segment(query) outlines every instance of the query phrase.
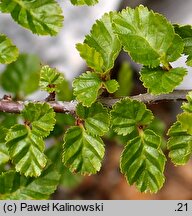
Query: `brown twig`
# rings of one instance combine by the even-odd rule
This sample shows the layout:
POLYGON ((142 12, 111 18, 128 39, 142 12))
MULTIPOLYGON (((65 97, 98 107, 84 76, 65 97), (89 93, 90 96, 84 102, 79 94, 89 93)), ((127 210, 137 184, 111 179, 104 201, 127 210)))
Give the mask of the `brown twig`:
MULTIPOLYGON (((158 103, 164 101, 179 101, 177 100, 185 101, 186 99, 186 94, 189 92, 186 90, 177 90, 169 94, 156 95, 152 95, 148 93, 129 97, 129 98, 143 102, 147 104, 156 103, 158 103)), ((30 102, 35 103, 46 103, 44 102, 46 101, 14 101, 3 98, 0 102, 0 112, 13 113, 20 113, 24 108, 24 106, 30 102)), ((76 109, 77 101, 64 102, 58 101, 49 101, 49 102, 45 102, 49 104, 53 107, 53 108, 55 112, 60 113, 69 113, 74 114, 76 109)), ((121 98, 100 98, 99 101, 104 105, 108 107, 112 107, 114 103, 118 102, 121 98)))

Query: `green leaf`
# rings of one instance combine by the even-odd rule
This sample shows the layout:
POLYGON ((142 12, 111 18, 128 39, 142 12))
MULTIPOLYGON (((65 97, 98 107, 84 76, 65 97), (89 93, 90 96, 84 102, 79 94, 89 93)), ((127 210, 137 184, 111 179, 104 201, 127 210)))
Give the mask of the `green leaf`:
MULTIPOLYGON (((8 129, 12 126, 16 124, 17 124, 18 116, 17 114, 9 113, 0 112, 0 123, 2 127, 3 125, 3 127, 8 129)), ((0 140, 2 140, 1 138, 0 140)))
POLYGON ((192 26, 190 25, 181 25, 175 24, 174 27, 175 31, 182 39, 187 38, 188 38, 192 37, 192 26))
POLYGON ((168 132, 168 136, 170 136, 169 141, 168 139, 167 147, 170 152, 169 151, 169 156, 174 164, 179 165, 183 165, 187 163, 192 153, 192 136, 188 134, 186 130, 181 126, 180 122, 177 121, 177 122, 172 125, 168 132))
POLYGON ((26 0, 1 0, 0 7, 0 11, 4 13, 10 13, 12 17, 17 23, 26 28, 31 30, 34 33, 40 35, 50 35, 52 36, 57 34, 63 25, 63 21, 62 10, 58 3, 54 0, 45 0, 41 1, 37 0, 30 1, 26 0))
POLYGON ((72 83, 74 90, 74 94, 79 102, 81 102, 83 105, 84 106, 90 107, 96 100, 99 95, 102 91, 98 91, 101 90, 105 89, 104 88, 110 93, 114 93, 118 88, 118 83, 116 80, 112 80, 102 81, 102 77, 99 76, 99 74, 93 72, 89 72, 84 73, 80 76, 74 79, 73 84, 72 83))
POLYGON ((69 167, 70 171, 73 172, 79 173, 83 175, 87 175, 94 174, 98 171, 99 171, 101 166, 101 162, 104 156, 104 144, 101 138, 99 137, 88 134, 84 129, 76 126, 67 130, 64 137, 64 146, 63 161, 66 166, 69 167))
POLYGON ((97 74, 89 72, 85 73, 84 73, 80 76, 74 79, 73 84, 74 91, 74 95, 76 96, 78 101, 83 102, 81 103, 85 106, 91 106, 91 104, 95 102, 97 98, 99 90, 100 89, 102 85, 102 81, 100 79, 97 74))
POLYGON ((183 130, 186 130, 187 133, 191 135, 192 135, 192 129, 191 125, 192 115, 192 91, 190 91, 186 96, 187 102, 184 102, 181 107, 182 108, 184 112, 177 116, 177 118, 180 123, 183 130))
POLYGON ((16 62, 9 64, 3 73, 1 77, 1 82, 2 86, 6 91, 14 93, 17 97, 23 98, 25 96, 30 94, 38 89, 38 85, 40 68, 40 60, 37 56, 33 55, 29 55, 24 54, 20 55, 16 62))
POLYGON ((97 135, 102 136, 109 130, 110 121, 110 117, 108 113, 108 110, 102 106, 103 105, 99 103, 95 103, 90 107, 85 107, 80 104, 77 105, 76 112, 79 117, 79 118, 84 120, 85 127, 87 132, 93 135, 97 135))
POLYGON ((100 53, 98 52, 93 48, 84 43, 82 44, 80 44, 80 43, 76 45, 76 47, 79 52, 81 57, 86 60, 87 65, 91 68, 95 70, 97 72, 101 72, 99 73, 103 72, 103 68, 102 70, 103 64, 103 59, 100 53))
POLYGON ((152 192, 156 192, 162 187, 165 180, 163 172, 164 172, 164 168, 166 159, 163 153, 160 148, 161 142, 160 137, 150 130, 145 130, 141 137, 137 137, 129 141, 126 146, 122 154, 121 159, 121 170, 123 174, 125 174, 126 178, 130 185, 135 183, 137 187, 141 192, 148 191, 152 192))
POLYGON ((42 138, 37 136, 34 134, 32 132, 29 128, 23 125, 16 125, 12 127, 11 127, 7 134, 6 138, 6 144, 8 148, 9 154, 15 166, 16 171, 22 173, 26 176, 39 176, 41 173, 47 162, 46 156, 43 153, 45 146, 44 142, 42 138))
POLYGON ((179 37, 175 35, 174 29, 172 25, 167 21, 165 17, 159 14, 149 10, 142 5, 140 5, 134 9, 128 8, 125 9, 114 17, 114 30, 118 36, 123 46, 125 51, 127 51, 134 61, 151 67, 157 67, 161 63, 166 66, 169 60, 174 61, 179 57, 182 51, 183 42, 179 37), (175 45, 174 44, 176 41, 179 49, 174 50, 175 45))
POLYGON ((62 145, 61 143, 57 143, 49 148, 46 152, 47 157, 51 160, 57 170, 60 174, 61 175, 60 182, 60 187, 61 185, 65 188, 70 189, 77 187, 82 181, 82 176, 77 174, 71 173, 69 169, 65 166, 64 165, 62 161, 62 145))
POLYGON ((71 0, 71 3, 75 5, 90 5, 88 6, 93 5, 94 5, 98 3, 98 0, 71 0))
POLYGON ((16 60, 19 54, 19 52, 17 48, 12 42, 12 41, 3 34, 0 34, 0 64, 8 64, 16 60))
POLYGON ((188 134, 192 135, 192 123, 191 125, 192 119, 192 113, 184 112, 180 114, 177 116, 177 118, 181 125, 182 129, 186 130, 188 134))
POLYGON ((192 37, 190 38, 186 38, 184 39, 185 47, 184 52, 187 56, 188 54, 187 62, 186 62, 188 66, 192 66, 192 37))
POLYGON ((183 111, 187 112, 192 113, 192 91, 188 92, 188 94, 186 96, 187 102, 184 102, 181 107, 183 110, 183 111))
POLYGON ((117 91, 119 87, 119 85, 117 81, 113 79, 114 80, 109 80, 103 83, 105 87, 109 93, 113 93, 117 91))
POLYGON ((123 62, 123 64, 121 66, 120 70, 118 71, 118 75, 117 80, 119 84, 119 88, 118 89, 116 93, 115 91, 115 96, 118 97, 131 95, 130 94, 133 87, 133 72, 129 63, 125 62, 123 62))
POLYGON ((168 93, 172 92, 175 88, 177 86, 182 82, 183 78, 187 73, 187 72, 186 68, 175 68, 168 70, 170 71, 164 70, 160 67, 156 68, 153 68, 143 67, 141 71, 141 78, 140 78, 143 83, 143 85, 147 88, 149 93, 156 94, 168 93))
POLYGON ((175 34, 175 36, 172 42, 167 51, 167 60, 168 62, 172 62, 176 60, 180 57, 181 57, 181 53, 183 52, 184 48, 184 44, 182 39, 179 35, 175 34))
POLYGON ((61 82, 63 83, 58 84, 57 89, 58 89, 57 92, 57 96, 58 100, 63 101, 71 101, 73 98, 72 92, 71 83, 65 79, 61 82))
POLYGON ((163 150, 167 150, 167 142, 165 138, 166 123, 157 117, 155 117, 148 127, 146 128, 150 130, 151 130, 161 137, 162 141, 161 149, 163 150))
POLYGON ((2 166, 10 160, 10 158, 7 146, 6 147, 6 142, 5 138, 8 132, 8 129, 14 125, 17 124, 17 116, 13 114, 4 113, 0 113, 0 125, 1 123, 0 130, 0 166, 2 166))
POLYGON ((36 178, 28 178, 28 179, 23 176, 21 176, 17 173, 13 171, 9 171, 4 173, 0 176, 0 199, 3 200, 43 200, 48 199, 51 194, 55 191, 59 182, 60 177, 59 173, 55 170, 54 166, 49 166, 41 175, 40 177, 36 178))
POLYGON ((26 108, 22 111, 22 115, 25 120, 26 124, 28 124, 32 129, 32 133, 42 137, 47 137, 53 129, 56 121, 55 118, 55 113, 52 107, 46 103, 35 103, 37 104, 32 103, 28 103, 25 107, 26 108))
POLYGON ((175 25, 175 30, 177 34, 179 34, 182 39, 183 39, 184 43, 184 54, 188 55, 187 62, 186 62, 188 66, 192 66, 192 26, 188 25, 181 26, 177 25, 175 25))
POLYGON ((144 103, 135 100, 127 99, 123 99, 115 104, 111 112, 112 129, 119 135, 127 135, 135 131, 137 131, 138 127, 143 127, 149 125, 150 123, 153 119, 153 115, 151 111, 147 109, 144 103))
POLYGON ((8 162, 10 158, 9 156, 8 149, 6 146, 5 142, 5 138, 8 131, 8 129, 2 126, 0 126, 0 165, 4 164, 8 162))
POLYGON ((39 85, 41 89, 46 91, 50 93, 55 91, 59 91, 59 90, 58 86, 63 83, 64 78, 63 74, 62 74, 55 69, 56 68, 51 68, 47 65, 45 66, 43 66, 40 73, 40 81, 39 85))
MULTIPOLYGON (((89 53, 91 49, 94 54, 94 55, 89 56, 89 61, 92 61, 93 64, 95 64, 95 55, 96 55, 98 59, 98 53, 99 53, 103 60, 102 71, 105 72, 109 71, 114 66, 114 62, 118 55, 121 49, 121 45, 118 38, 117 37, 114 33, 112 29, 112 20, 115 13, 116 12, 112 12, 108 14, 104 14, 103 17, 94 24, 90 33, 90 35, 87 35, 83 44, 87 44, 89 48, 89 53)), ((101 67, 100 60, 98 61, 97 59, 97 67, 101 67)), ((87 62, 87 56, 85 53, 85 45, 84 46, 84 50, 83 52, 86 57, 85 59, 87 62)), ((81 56, 83 56, 82 54, 81 52, 81 56)))

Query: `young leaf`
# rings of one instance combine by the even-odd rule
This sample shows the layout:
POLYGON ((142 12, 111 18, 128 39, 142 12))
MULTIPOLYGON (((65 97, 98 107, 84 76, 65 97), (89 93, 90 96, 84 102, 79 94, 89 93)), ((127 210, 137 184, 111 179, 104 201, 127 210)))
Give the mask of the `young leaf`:
POLYGON ((161 142, 160 137, 150 130, 145 130, 141 137, 137 137, 129 141, 126 146, 122 154, 121 159, 121 170, 123 174, 125 174, 126 178, 130 185, 136 183, 137 188, 142 192, 147 191, 153 192, 157 192, 163 185, 165 179, 163 173, 166 159, 163 153, 160 148, 161 142))
POLYGON ((53 109, 48 104, 44 103, 40 103, 32 104, 34 103, 30 103, 26 105, 24 110, 22 111, 22 115, 25 120, 25 122, 31 126, 32 133, 42 137, 47 137, 53 129, 56 121, 55 118, 55 113, 53 109))
POLYGON ((133 131, 137 131, 137 127, 143 126, 141 127, 143 127, 149 124, 153 119, 153 115, 151 111, 147 109, 144 103, 135 100, 127 99, 123 99, 115 104, 111 112, 112 129, 119 135, 127 135, 133 132, 133 131))
POLYGON ((38 89, 38 85, 40 68, 40 60, 37 56, 33 55, 28 55, 24 54, 20 55, 16 62, 9 64, 3 73, 1 77, 1 82, 2 86, 6 91, 14 93, 17 97, 23 97, 30 94, 38 89))
POLYGON ((0 11, 4 13, 10 13, 12 17, 17 23, 26 28, 31 30, 34 33, 40 35, 49 35, 53 36, 57 34, 63 25, 63 21, 62 10, 58 3, 54 0, 45 0, 41 1, 37 0, 30 1, 22 0, 1 0, 0 7, 0 11))
POLYGON ((178 115, 177 118, 177 119, 181 126, 182 130, 185 130, 187 134, 192 135, 192 128, 191 124, 192 118, 192 93, 190 90, 186 96, 186 98, 188 102, 183 103, 181 107, 182 108, 184 112, 178 115))
POLYGON ((3 200, 7 199, 10 200, 43 200, 48 199, 51 194, 55 191, 59 182, 60 176, 60 174, 56 171, 54 165, 47 167, 45 171, 44 170, 40 177, 36 178, 28 178, 28 179, 23 176, 21 176, 17 173, 13 171, 9 171, 4 173, 0 176, 0 199, 3 200))
POLYGON ((159 14, 148 10, 145 6, 140 5, 134 9, 128 8, 125 9, 114 17, 114 30, 118 36, 121 41, 125 51, 127 51, 134 61, 150 67, 156 67, 160 65, 160 63, 167 66, 168 60, 175 61, 180 55, 182 51, 183 44, 182 40, 178 39, 180 36, 176 36, 174 30, 172 26, 166 19, 166 18, 159 14), (179 48, 178 50, 173 48, 175 41, 176 41, 179 48), (169 53, 171 49, 172 53, 169 53))
POLYGON ((192 91, 188 92, 188 94, 186 96, 187 102, 184 102, 181 107, 183 110, 183 111, 187 112, 192 113, 192 91))
POLYGON ((184 131, 185 129, 186 131, 189 135, 192 135, 192 124, 191 126, 192 118, 192 113, 184 112, 180 114, 177 116, 177 119, 181 125, 181 126, 184 131))
POLYGON ((101 136, 105 134, 109 129, 110 119, 110 117, 108 113, 108 110, 102 106, 103 105, 99 103, 95 103, 90 107, 85 107, 80 104, 78 104, 76 110, 77 114, 80 118, 84 120, 85 126, 87 132, 93 135, 97 135, 101 136))
POLYGON ((12 42, 12 41, 3 34, 0 34, 0 64, 8 64, 16 60, 19 54, 19 52, 17 48, 12 42))
POLYGON ((40 81, 39 85, 41 89, 46 91, 50 93, 55 91, 59 91, 58 86, 62 83, 64 79, 63 74, 59 73, 56 69, 52 68, 51 68, 47 65, 45 66, 43 66, 40 72, 40 81))
POLYGON ((117 81, 113 79, 114 80, 109 80, 103 83, 105 87, 109 93, 113 93, 117 91, 119 87, 119 85, 117 81))
POLYGON ((192 153, 192 136, 188 134, 186 130, 184 129, 183 128, 179 122, 178 121, 172 125, 168 132, 168 136, 170 136, 170 137, 167 144, 168 149, 170 152, 169 151, 169 156, 174 164, 179 165, 183 165, 187 163, 192 153))
POLYGON ((80 76, 76 78, 75 79, 73 82, 74 94, 77 98, 78 101, 83 102, 81 103, 85 106, 89 106, 96 101, 98 94, 98 92, 102 85, 102 81, 100 79, 97 74, 89 72, 85 73, 84 73, 80 76))
MULTIPOLYGON (((115 12, 107 14, 104 14, 104 16, 94 24, 90 33, 90 35, 87 35, 85 39, 83 46, 82 44, 83 49, 80 50, 80 53, 83 58, 86 57, 85 59, 87 62, 87 64, 90 60, 94 64, 96 63, 95 61, 95 57, 96 53, 99 53, 103 60, 102 71, 105 72, 109 71, 114 66, 114 62, 118 55, 121 49, 121 46, 119 40, 115 34, 113 33, 112 26, 112 20, 115 12), (88 45, 89 49, 92 48, 94 55, 89 55, 89 58, 87 58, 87 54, 84 53, 88 51, 86 51, 84 43, 88 45)), ((97 62, 97 67, 101 68, 101 64, 100 61, 102 60, 98 60, 97 62)), ((96 65, 95 68, 93 69, 96 69, 96 65)), ((90 62, 89 65, 90 67, 90 62)))
POLYGON ((45 146, 44 142, 42 138, 37 136, 27 127, 23 125, 16 125, 12 127, 11 127, 6 136, 6 144, 8 148, 9 154, 15 166, 16 171, 22 173, 26 176, 34 176, 36 177, 40 175, 47 162, 46 156, 43 153, 45 146))
POLYGON ((99 95, 99 90, 104 88, 110 93, 114 93, 118 88, 118 83, 116 80, 112 80, 102 81, 102 78, 97 74, 93 72, 89 72, 84 73, 80 76, 74 79, 73 84, 72 83, 74 90, 74 94, 79 102, 81 102, 83 105, 84 106, 90 107, 96 100, 99 95))
POLYGON ((93 48, 89 46, 85 43, 81 44, 80 43, 76 45, 76 48, 79 52, 81 57, 86 60, 88 66, 93 69, 97 72, 101 73, 102 71, 103 73, 103 68, 102 70, 103 64, 103 59, 100 53, 98 52, 93 48))
POLYGON ((98 171, 99 171, 101 166, 101 162, 104 156, 104 144, 101 138, 88 134, 84 129, 80 127, 74 126, 67 130, 64 137, 64 146, 63 161, 66 166, 72 171, 70 172, 75 172, 79 173, 83 175, 87 175, 94 174, 98 171))
POLYGON ((98 0, 71 0, 71 3, 75 5, 90 5, 88 6, 93 5, 94 5, 98 3, 98 0))
POLYGON ((179 34, 182 39, 183 39, 184 43, 184 54, 188 55, 187 62, 186 62, 188 66, 192 66, 192 26, 188 25, 181 26, 177 25, 175 25, 175 30, 177 34, 179 34))
POLYGON ((156 68, 153 68, 143 67, 141 71, 141 78, 140 78, 143 83, 143 85, 147 88, 149 93, 156 94, 168 93, 172 92, 175 88, 177 86, 182 82, 183 78, 187 73, 187 70, 184 68, 175 68, 168 70, 170 71, 164 70, 160 67, 156 68))

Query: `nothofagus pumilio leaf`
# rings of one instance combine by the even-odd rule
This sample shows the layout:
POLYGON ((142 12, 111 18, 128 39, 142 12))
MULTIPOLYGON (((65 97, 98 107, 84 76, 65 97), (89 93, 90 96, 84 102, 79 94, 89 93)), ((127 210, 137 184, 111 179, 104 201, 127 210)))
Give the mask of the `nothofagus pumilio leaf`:
POLYGON ((53 36, 58 34, 63 25, 63 19, 62 10, 57 1, 53 0, 45 0, 41 1, 37 0, 30 1, 22 0, 1 0, 0 5, 0 11, 3 13, 10 13, 13 19, 20 25, 32 31, 32 33, 40 35, 49 35, 53 36))
POLYGON ((181 127, 180 121, 179 123, 178 121, 172 125, 168 132, 168 136, 170 137, 167 144, 167 147, 169 151, 169 156, 174 164, 179 165, 183 165, 187 163, 191 156, 192 152, 192 136, 186 132, 188 131, 181 127))
POLYGON ((76 126, 74 126, 67 130, 67 131, 64 136, 63 155, 63 161, 66 166, 73 172, 78 173, 83 175, 87 175, 94 174, 98 171, 99 171, 101 167, 101 163, 104 156, 104 144, 101 138, 88 133, 84 128, 76 126))
POLYGON ((164 173, 163 175, 165 164, 166 159, 160 147, 161 145, 161 138, 151 130, 145 130, 141 136, 136 137, 128 142, 121 156, 120 164, 122 173, 125 174, 126 178, 130 185, 135 183, 137 187, 141 192, 148 191, 152 192, 156 192, 162 187, 165 180, 164 173))
POLYGON ((16 171, 21 173, 27 176, 40 176, 43 169, 47 163, 47 158, 44 153, 45 148, 45 144, 43 138, 48 136, 53 129, 55 122, 55 113, 52 108, 48 104, 44 103, 32 104, 34 103, 29 103, 22 112, 22 116, 24 120, 25 125, 17 124, 11 127, 8 132, 5 139, 9 154, 12 161, 15 166, 16 171))
POLYGON ((12 170, 9 171, 0 175, 0 199, 3 200, 7 199, 12 200, 40 200, 47 199, 49 198, 51 194, 53 194, 56 189, 60 179, 60 175, 58 171, 55 169, 54 165, 48 165, 42 173, 38 178, 27 178, 12 170))
POLYGON ((15 166, 16 171, 21 173, 25 175, 26 176, 36 176, 34 177, 40 176, 41 173, 47 162, 47 159, 43 152, 45 148, 45 144, 42 138, 42 137, 36 135, 27 127, 23 125, 16 125, 12 127, 11 127, 7 134, 6 139, 6 146, 7 144, 9 154, 12 161, 15 166))
POLYGON ((103 81, 99 74, 93 72, 87 71, 89 72, 84 73, 80 76, 74 79, 73 84, 73 92, 76 97, 76 99, 80 102, 85 106, 90 107, 97 99, 97 98, 100 94, 99 90, 101 90, 106 89, 109 93, 113 93, 117 90, 119 85, 118 84, 116 80, 111 80, 103 81))
POLYGON ((148 109, 146 108, 145 104, 142 103, 138 101, 129 99, 123 99, 118 102, 114 105, 112 110, 111 113, 111 122, 112 128, 117 134, 126 136, 134 131, 137 131, 137 127, 141 126, 143 127, 149 125, 152 120, 153 120, 153 116, 152 112, 148 109))
POLYGON ((107 109, 103 107, 101 103, 94 103, 89 107, 85 107, 81 104, 77 104, 77 112, 78 118, 80 123, 75 126, 68 129, 64 137, 63 154, 63 161, 65 165, 69 167, 72 172, 76 172, 84 175, 88 175, 93 174, 100 170, 102 160, 104 156, 104 144, 102 140, 99 136, 103 135, 109 130, 110 122, 110 116, 107 109))
POLYGON ((50 93, 53 92, 59 92, 59 85, 61 85, 64 80, 64 76, 54 68, 52 68, 47 65, 41 68, 40 75, 40 80, 39 85, 41 89, 46 91, 50 93))
POLYGON ((174 164, 179 165, 183 165, 187 163, 190 158, 192 154, 192 128, 191 124, 192 118, 192 92, 189 92, 186 97, 187 101, 182 104, 181 108, 183 109, 183 113, 182 113, 177 116, 177 120, 171 127, 168 132, 169 138, 168 143, 167 145, 170 152, 169 151, 169 156, 174 164))
POLYGON ((183 39, 184 45, 184 51, 183 53, 188 56, 187 59, 186 63, 188 66, 192 66, 192 26, 190 25, 174 25, 176 33, 183 39))
POLYGON ((192 92, 189 92, 186 96, 187 102, 183 103, 184 104, 180 107, 182 108, 184 112, 180 114, 177 116, 177 120, 180 122, 182 129, 186 130, 189 135, 192 135, 192 128, 191 124, 192 118, 192 92))
POLYGON ((145 105, 138 101, 128 99, 124 99, 115 104, 111 112, 112 128, 117 134, 126 136, 134 133, 136 135, 130 138, 127 143, 122 154, 120 164, 122 173, 126 175, 127 181, 132 185, 134 182, 140 191, 144 191, 157 192, 162 186, 164 182, 164 173, 165 157, 161 149, 161 138, 154 132, 145 128, 151 123, 153 119, 153 115, 151 111, 147 109, 145 105))
POLYGON ((16 60, 19 54, 19 52, 17 48, 8 37, 3 34, 0 34, 0 64, 8 64, 16 60))
POLYGON ((10 159, 8 149, 6 145, 5 144, 5 138, 8 131, 8 129, 2 126, 0 126, 0 132, 1 130, 0 137, 0 165, 7 163, 10 159))
POLYGON ((173 68, 168 71, 166 70, 164 70, 160 67, 156 68, 152 68, 144 67, 141 70, 141 76, 140 78, 143 83, 143 85, 147 88, 149 93, 155 94, 159 94, 168 93, 172 92, 175 88, 177 86, 182 82, 184 77, 187 73, 187 69, 185 68, 177 67, 179 68, 173 68))
POLYGON ((174 29, 170 22, 163 16, 150 10, 142 5, 141 5, 133 9, 129 7, 114 15, 113 21, 114 23, 113 27, 115 32, 118 36, 122 44, 125 51, 128 52, 131 57, 134 61, 150 67, 156 67, 160 65, 160 63, 166 67, 168 66, 169 61, 174 61, 179 58, 183 50, 183 42, 181 38, 174 32, 174 29), (177 46, 174 45, 177 44, 177 46))
POLYGON ((102 136, 109 130, 110 122, 110 116, 109 116, 107 108, 105 108, 99 103, 95 103, 90 107, 85 107, 81 105, 83 104, 78 104, 77 108, 76 109, 77 114, 79 117, 79 118, 84 120, 85 127, 86 129, 90 134, 102 136))
POLYGON ((77 44, 77 48, 80 53, 81 57, 85 59, 89 67, 93 68, 96 72, 100 72, 100 73, 109 71, 113 68, 115 59, 116 59, 121 49, 121 45, 119 40, 117 36, 115 35, 113 31, 112 26, 113 19, 115 12, 110 12, 112 13, 104 14, 103 17, 99 20, 97 20, 95 24, 93 26, 89 35, 86 35, 85 39, 83 44, 77 44))

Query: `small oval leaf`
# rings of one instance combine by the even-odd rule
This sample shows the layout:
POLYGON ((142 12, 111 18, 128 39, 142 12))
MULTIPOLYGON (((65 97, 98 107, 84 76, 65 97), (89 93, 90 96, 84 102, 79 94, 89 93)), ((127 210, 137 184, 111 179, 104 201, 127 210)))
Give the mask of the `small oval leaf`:
POLYGON ((125 174, 127 180, 131 185, 135 183, 137 187, 141 192, 145 192, 149 191, 154 193, 158 191, 162 187, 165 180, 164 173, 163 175, 165 164, 166 159, 160 148, 161 142, 160 137, 150 130, 146 130, 141 137, 136 137, 128 142, 122 154, 121 159, 121 170, 123 174, 125 174))
POLYGON ((78 104, 76 110, 77 114, 80 118, 84 120, 85 124, 85 127, 88 133, 95 135, 103 136, 109 129, 110 119, 110 117, 108 113, 108 110, 102 106, 103 105, 99 103, 95 103, 90 107, 84 107, 80 104, 78 104))
POLYGON ((101 138, 89 134, 82 128, 74 126, 67 130, 64 137, 64 144, 63 161, 66 166, 73 172, 79 173, 83 175, 87 175, 94 174, 101 169, 101 162, 104 156, 104 144, 101 138))
POLYGON ((135 131, 137 131, 137 127, 141 126, 143 127, 149 124, 153 119, 153 115, 151 111, 147 109, 144 103, 135 100, 127 99, 123 99, 115 104, 111 112, 112 129, 118 134, 121 135, 127 135, 135 131))

